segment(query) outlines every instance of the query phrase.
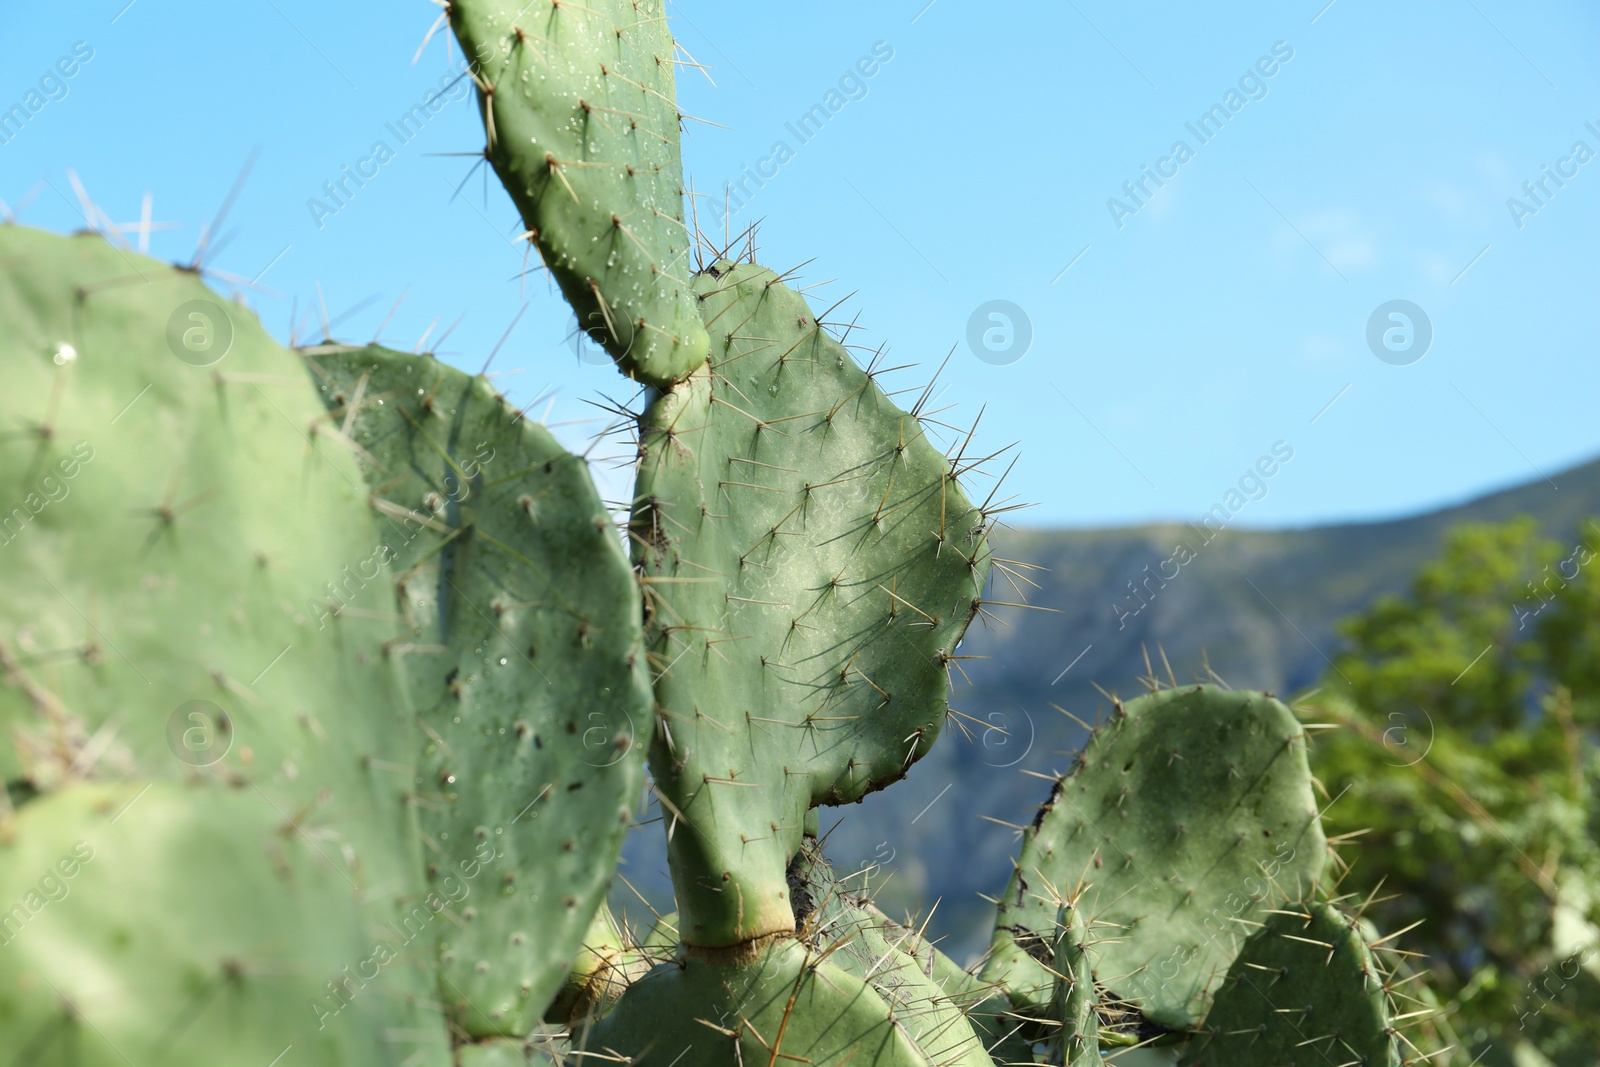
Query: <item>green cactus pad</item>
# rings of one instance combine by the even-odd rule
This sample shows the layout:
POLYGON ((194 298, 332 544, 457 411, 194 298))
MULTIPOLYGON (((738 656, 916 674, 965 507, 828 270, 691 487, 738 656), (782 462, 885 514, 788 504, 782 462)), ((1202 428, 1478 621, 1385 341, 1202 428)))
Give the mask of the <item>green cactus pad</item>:
POLYGON ((640 947, 644 949, 663 951, 669 954, 680 945, 678 926, 679 917, 676 912, 661 915, 640 941, 640 947))
MULTIPOLYGON (((36 797, 90 778, 190 781, 240 787, 282 821, 293 820, 363 896, 369 924, 392 923, 423 891, 415 821, 407 801, 420 739, 383 648, 400 629, 355 458, 334 433, 301 358, 270 340, 250 312, 217 296, 196 275, 115 247, 94 235, 64 238, 12 225, 0 230, 0 509, 0 771, 12 796, 36 797), (346 610, 332 608, 336 587, 346 610)), ((392 972, 432 997, 432 969, 413 953, 392 972)))
POLYGON ((963 1012, 984 1047, 995 1062, 1000 1064, 1027 1063, 1034 1058, 1030 1043, 1025 1033, 1025 1021, 1013 1014, 1012 1005, 1002 988, 964 970, 934 945, 914 936, 907 944, 906 951, 917 956, 932 954, 931 978, 963 1012))
POLYGON ((582 4, 552 0, 455 0, 447 7, 454 30, 472 64, 488 135, 487 155, 523 217, 528 233, 575 311, 580 327, 607 349, 625 372, 657 388, 669 386, 705 362, 709 345, 690 290, 689 241, 684 220, 679 124, 674 85, 675 46, 667 26, 663 0, 587 0, 582 4))
POLYGON ((1399 1067, 1405 1060, 1395 1026, 1395 1008, 1385 988, 1386 978, 1356 921, 1325 902, 1283 904, 1245 943, 1216 995, 1214 1007, 1182 1062, 1191 1067, 1253 1067, 1305 1063, 1360 1064, 1366 1067, 1399 1067))
POLYGON ((1268 695, 1199 686, 1148 694, 1123 705, 1098 729, 1024 837, 1022 851, 998 912, 992 953, 984 975, 1004 985, 1019 1008, 1046 1018, 1055 978, 1042 966, 1061 895, 1081 881, 1087 884, 1081 902, 1090 921, 1109 924, 1118 936, 1095 941, 1091 954, 1101 984, 1163 1026, 1187 1029, 1204 1017, 1210 997, 1250 928, 1242 922, 1261 918, 1271 898, 1308 890, 1321 873, 1326 849, 1315 806, 1302 729, 1288 708, 1268 695))
POLYGON ((789 938, 780 938, 754 950, 753 958, 745 957, 746 947, 730 953, 712 951, 710 959, 692 951, 681 963, 663 964, 630 988, 592 1030, 574 1036, 573 1046, 592 1055, 623 1056, 639 1067, 666 1067, 693 1062, 697 1067, 731 1067, 794 1061, 822 1067, 869 1063, 875 1067, 929 1067, 933 1063, 913 1046, 902 1026, 895 1022, 891 1007, 868 984, 789 938))
POLYGON ((544 1021, 570 1028, 580 1026, 585 1016, 602 1013, 634 982, 671 955, 670 951, 629 945, 627 937, 612 916, 608 907, 602 902, 592 921, 576 959, 557 997, 546 1012, 544 1021))
POLYGON ((485 1042, 463 1045, 457 1051, 455 1057, 456 1067, 526 1067, 529 1061, 520 1042, 506 1039, 491 1039, 485 1042))
POLYGON ((708 365, 654 401, 642 419, 641 460, 631 533, 653 612, 652 649, 660 723, 651 754, 653 775, 667 806, 670 859, 686 944, 729 945, 793 927, 784 873, 812 805, 846 803, 899 778, 931 746, 946 716, 946 665, 979 602, 989 560, 980 514, 955 482, 949 462, 926 439, 918 419, 896 407, 816 320, 805 300, 764 267, 720 262, 694 279, 708 328, 716 338, 708 365))
POLYGON ((455 1067, 559 1067, 570 1061, 558 1060, 539 1046, 527 1044, 521 1041, 499 1038, 460 1046, 455 1052, 455 1067))
POLYGON ((626 939, 603 901, 592 918, 576 957, 559 993, 546 1012, 545 1021, 563 1024, 588 1012, 605 998, 609 990, 611 968, 628 950, 626 939))
POLYGON ((399 630, 353 454, 327 428, 325 411, 299 357, 271 341, 248 311, 215 295, 195 275, 113 247, 96 236, 63 237, 0 225, 0 356, 6 387, 0 394, 0 645, 0 722, 13 744, 0 745, 0 772, 39 791, 81 777, 202 778, 259 783, 300 804, 333 787, 327 804, 348 814, 382 803, 386 835, 399 829, 398 797, 410 787, 413 734, 382 645, 399 630), (350 611, 330 610, 336 584, 350 611))
POLYGON ((371 348, 314 354, 331 412, 360 450, 383 542, 395 572, 411 637, 393 650, 404 663, 427 742, 422 754, 421 816, 435 890, 470 877, 470 894, 441 943, 441 995, 457 1014, 457 1024, 472 1036, 521 1036, 535 1024, 563 984, 613 873, 632 805, 639 799, 652 700, 641 650, 640 603, 626 555, 582 459, 563 450, 545 429, 506 404, 482 377, 471 377, 432 359, 371 348))
POLYGON ((78 783, 32 801, 20 810, 0 851, 0 974, 0 1027, 8 1061, 44 1067, 126 1067, 130 1063, 185 1067, 231 1063, 269 1065, 291 1050, 296 1062, 383 1067, 403 1062, 438 1067, 449 1063, 449 1041, 430 992, 418 997, 406 972, 432 955, 432 927, 442 922, 443 901, 418 897, 391 923, 366 923, 349 877, 315 827, 289 822, 254 788, 162 783, 78 783))
POLYGON ((917 936, 916 932, 891 920, 840 882, 809 838, 790 868, 790 885, 799 885, 809 909, 800 931, 801 939, 816 953, 826 953, 830 964, 865 982, 888 1004, 901 1029, 932 1064, 992 1067, 993 1061, 978 1030, 965 1014, 972 1001, 963 982, 952 987, 945 975, 936 973, 935 949, 917 936))
POLYGON ((1054 968, 1057 974, 1059 1019, 1062 1025, 1052 1042, 1060 1056, 1063 1067, 1097 1067, 1104 1062, 1099 1047, 1099 1031, 1094 981, 1089 952, 1087 928, 1080 908, 1063 902, 1057 922, 1054 953, 1054 968))

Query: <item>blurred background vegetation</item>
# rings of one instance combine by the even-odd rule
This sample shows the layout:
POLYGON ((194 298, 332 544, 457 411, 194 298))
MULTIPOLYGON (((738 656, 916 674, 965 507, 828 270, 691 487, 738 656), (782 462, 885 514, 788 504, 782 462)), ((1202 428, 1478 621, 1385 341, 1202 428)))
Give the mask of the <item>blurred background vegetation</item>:
POLYGON ((1414 952, 1466 1053, 1459 1062, 1524 1066, 1593 1067, 1600 1058, 1600 818, 1595 786, 1600 772, 1600 560, 1600 521, 1586 519, 1570 541, 1542 537, 1533 518, 1453 529, 1439 558, 1423 567, 1405 594, 1385 596, 1339 626, 1346 643, 1325 677, 1323 690, 1301 703, 1319 719, 1349 727, 1320 734, 1313 750, 1313 769, 1335 799, 1326 814, 1330 835, 1345 835, 1343 891, 1373 900, 1367 914, 1403 949, 1414 952))

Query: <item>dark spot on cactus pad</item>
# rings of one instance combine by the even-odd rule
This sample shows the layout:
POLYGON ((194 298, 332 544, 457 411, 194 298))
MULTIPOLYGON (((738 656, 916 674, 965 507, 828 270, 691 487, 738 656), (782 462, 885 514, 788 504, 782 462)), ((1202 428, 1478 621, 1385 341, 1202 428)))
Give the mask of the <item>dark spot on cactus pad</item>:
POLYGON ((1015 944, 1035 960, 1047 966, 1054 966, 1054 950, 1048 940, 1029 928, 1019 925, 1001 928, 1011 931, 1015 944))

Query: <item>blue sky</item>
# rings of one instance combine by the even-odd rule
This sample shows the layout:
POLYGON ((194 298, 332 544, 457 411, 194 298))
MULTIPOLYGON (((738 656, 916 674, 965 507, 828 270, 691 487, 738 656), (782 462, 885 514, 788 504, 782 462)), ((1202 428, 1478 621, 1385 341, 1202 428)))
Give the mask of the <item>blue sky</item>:
MULTIPOLYGON (((802 262, 814 304, 838 301, 897 362, 937 365, 953 348, 942 401, 962 423, 986 406, 980 442, 1019 447, 1007 492, 1037 504, 1019 523, 1097 525, 1200 516, 1280 443, 1293 451, 1237 517, 1239 525, 1273 526, 1401 514, 1558 471, 1600 453, 1595 234, 1600 233, 1600 14, 1592 5, 1475 0, 1382 5, 1362 0, 1164 6, 955 0, 785 5, 686 0, 668 5, 681 43, 710 73, 680 69, 680 106, 690 114, 683 149, 704 229, 721 232, 724 186, 751 171, 730 228, 759 221, 758 257, 780 271, 802 262), (1396 299, 1420 309, 1433 336, 1418 360, 1422 322, 1379 318, 1401 351, 1381 360, 1367 341, 1373 312, 1396 299), (803 140, 792 127, 818 103, 829 118, 803 140), (1029 349, 979 355, 985 333, 1000 348, 1031 331, 1029 349), (1027 321, 986 319, 990 301, 1008 301, 1027 321)), ((515 211, 492 177, 466 176, 483 132, 469 101, 450 101, 403 145, 385 125, 436 89, 450 67, 442 33, 411 63, 438 9, 429 3, 114 0, 17 7, 0 42, 0 112, 38 92, 43 105, 0 143, 0 195, 28 224, 64 231, 84 224, 68 168, 115 223, 138 220, 146 191, 154 197, 153 254, 186 261, 251 153, 260 152, 210 265, 274 290, 248 297, 275 334, 288 338, 292 306, 318 336, 318 282, 340 338, 412 346, 437 318, 447 360, 476 371, 526 302, 529 306, 494 362, 500 384, 522 405, 554 388, 550 420, 578 448, 600 425, 584 399, 630 392, 613 370, 578 359, 567 339, 571 317, 543 275, 522 276, 515 211), (308 203, 383 140, 393 154, 359 192, 331 216, 308 203)), ((603 473, 610 496, 626 491, 623 472, 603 473)))

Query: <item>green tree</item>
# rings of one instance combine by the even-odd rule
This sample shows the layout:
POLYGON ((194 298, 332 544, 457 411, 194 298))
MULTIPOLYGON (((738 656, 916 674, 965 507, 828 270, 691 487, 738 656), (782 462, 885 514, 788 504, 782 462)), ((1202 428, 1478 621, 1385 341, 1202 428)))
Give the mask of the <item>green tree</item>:
POLYGON ((1386 597, 1341 625, 1345 645, 1306 711, 1350 728, 1319 733, 1312 766, 1334 799, 1326 813, 1328 832, 1344 846, 1341 891, 1372 899, 1367 910, 1381 928, 1403 930, 1397 945, 1418 954, 1464 1048, 1459 1063, 1593 1067, 1600 1055, 1600 795, 1600 523, 1591 520, 1566 544, 1542 538, 1531 519, 1454 530, 1440 558, 1422 569, 1407 595, 1386 597))

